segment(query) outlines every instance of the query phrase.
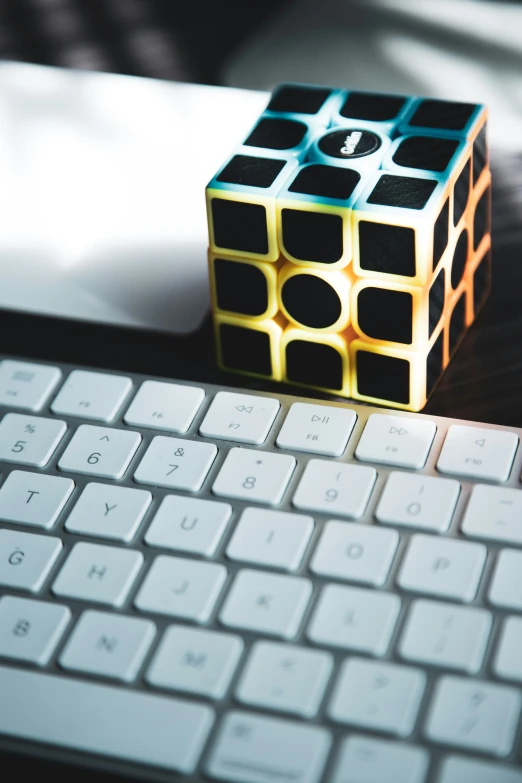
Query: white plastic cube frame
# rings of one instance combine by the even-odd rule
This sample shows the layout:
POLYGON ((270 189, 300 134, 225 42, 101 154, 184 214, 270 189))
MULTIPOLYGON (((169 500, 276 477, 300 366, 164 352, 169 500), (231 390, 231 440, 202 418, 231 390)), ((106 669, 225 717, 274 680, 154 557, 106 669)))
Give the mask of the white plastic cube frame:
POLYGON ((253 147, 249 153, 247 148, 236 150, 216 174, 207 187, 206 192, 210 250, 220 255, 231 255, 244 258, 271 261, 277 261, 280 255, 277 236, 276 219, 276 200, 279 192, 287 179, 291 176, 298 164, 297 159, 291 156, 284 157, 271 155, 269 151, 255 152, 253 147), (240 250, 217 245, 215 239, 214 223, 212 215, 212 199, 228 200, 234 202, 264 206, 266 210, 266 218, 268 245, 268 252, 264 254, 255 253, 249 250, 240 250), (217 181, 218 178, 226 167, 236 155, 248 155, 258 158, 285 160, 285 165, 269 187, 264 188, 217 181))
POLYGON ((301 171, 311 166, 318 165, 328 165, 328 168, 341 168, 331 164, 325 164, 318 161, 309 161, 292 172, 279 194, 276 201, 276 217, 278 229, 278 241, 280 249, 284 256, 295 264, 303 267, 321 269, 327 271, 346 267, 351 263, 353 256, 353 222, 352 215, 354 206, 365 190, 367 178, 362 174, 349 199, 338 199, 289 191, 288 189, 301 171), (336 262, 327 264, 313 261, 300 259, 291 254, 285 246, 283 238, 282 221, 282 212, 285 209, 300 210, 306 212, 340 215, 343 222, 343 245, 344 251, 342 257, 336 262))
MULTIPOLYGON (((341 113, 342 108, 350 94, 363 92, 368 95, 372 95, 366 91, 358 90, 343 90, 338 93, 332 101, 334 107, 330 123, 330 127, 352 125, 356 124, 363 129, 372 130, 381 129, 383 134, 388 134, 391 138, 394 134, 409 113, 410 108, 415 99, 410 96, 396 95, 390 95, 390 97, 404 98, 405 102, 403 106, 393 118, 381 121, 377 120, 360 119, 353 117, 344 117, 341 113)), ((376 93, 380 95, 385 93, 376 93)))
MULTIPOLYGON (((382 170, 375 173, 367 182, 367 187, 353 207, 353 269, 356 276, 373 279, 377 284, 379 280, 411 285, 424 286, 431 282, 448 251, 449 242, 434 270, 433 267, 433 235, 436 221, 449 196, 450 202, 449 207, 451 216, 453 207, 451 190, 446 179, 440 176, 418 176, 414 178, 433 180, 437 182, 435 189, 422 209, 415 209, 368 203, 368 199, 381 177, 391 173, 382 170), (366 221, 396 227, 412 228, 415 233, 415 275, 408 276, 366 269, 361 266, 359 236, 359 223, 366 221)), ((408 176, 403 174, 399 175, 393 171, 392 176, 408 176)))

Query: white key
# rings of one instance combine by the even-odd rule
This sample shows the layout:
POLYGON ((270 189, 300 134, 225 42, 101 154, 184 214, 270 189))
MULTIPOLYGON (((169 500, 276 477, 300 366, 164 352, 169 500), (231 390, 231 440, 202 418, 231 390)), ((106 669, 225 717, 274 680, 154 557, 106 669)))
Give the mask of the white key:
POLYGON ((293 504, 296 508, 357 519, 364 515, 377 475, 374 468, 339 463, 322 460, 313 459, 308 462, 296 492, 293 499, 293 504))
POLYGON ((319 783, 331 744, 330 735, 323 729, 284 720, 258 716, 240 712, 232 712, 225 717, 206 768, 207 773, 210 777, 235 783, 319 783))
POLYGON ((214 483, 212 490, 215 495, 274 505, 280 504, 289 481, 295 469, 296 461, 293 456, 264 452, 237 447, 231 449, 214 483))
POLYGON ((259 641, 254 644, 251 654, 236 691, 236 699, 248 705, 259 706, 279 711, 288 712, 306 718, 313 718, 317 713, 333 668, 333 659, 330 654, 291 645, 259 641))
POLYGON ((136 607, 141 610, 174 617, 178 617, 202 623, 209 619, 226 580, 227 570, 223 565, 212 563, 204 563, 184 558, 157 556, 135 600, 136 607))
MULTIPOLYGON (((50 659, 69 622, 71 614, 67 607, 54 603, 50 603, 11 596, 2 596, 0 600, 0 656, 41 665, 46 665, 50 659)), ((0 711, 5 704, 6 692, 1 688, 0 711)))
POLYGON ((518 489, 481 485, 475 485, 473 489, 467 506, 462 524, 462 532, 467 536, 500 541, 517 545, 522 545, 522 491, 518 489))
POLYGON ((424 467, 436 432, 436 423, 419 418, 394 416, 381 414, 371 414, 368 420, 355 452, 357 460, 368 462, 375 462, 413 469, 420 469, 424 467))
POLYGON ((468 602, 473 600, 476 594, 486 559, 487 551, 484 545, 420 534, 415 534, 411 538, 397 581, 398 585, 405 590, 468 602))
POLYGON ((444 760, 440 769, 440 777, 437 778, 437 783, 522 783, 522 770, 518 770, 513 768, 508 768, 480 760, 469 759, 458 756, 454 756, 444 760))
POLYGON ((377 520, 382 523, 418 528, 435 532, 444 532, 449 529, 460 492, 460 485, 457 480, 424 476, 415 474, 400 472, 392 472, 389 477, 375 513, 377 520))
POLYGON ((71 479, 57 476, 52 476, 25 471, 14 470, 8 476, 0 491, 0 519, 8 522, 47 529, 52 528, 71 494, 75 485, 71 479))
POLYGON ((277 438, 276 444, 279 448, 307 452, 336 457, 340 456, 344 453, 347 443, 356 421, 357 417, 354 411, 348 408, 340 407, 333 407, 303 403, 293 403, 277 438))
POLYGON ((176 384, 153 381, 148 380, 142 384, 124 417, 125 424, 166 431, 182 433, 188 430, 205 397, 205 392, 201 388, 176 384))
POLYGON ((308 579, 245 569, 238 573, 220 614, 220 621, 226 626, 243 629, 287 639, 293 638, 297 633, 312 593, 312 584, 308 579))
POLYGON ((426 674, 420 670, 394 664, 371 661, 358 658, 349 658, 344 661, 328 709, 329 716, 334 721, 383 732, 404 738, 410 735, 414 729, 420 705, 426 684, 426 674))
POLYGON ((146 620, 90 610, 83 613, 61 655, 59 661, 61 666, 68 669, 130 682, 135 679, 154 638, 156 629, 154 623, 146 620))
POLYGON ((146 675, 147 682, 154 686, 191 693, 214 699, 222 699, 227 693, 231 679, 234 674, 242 654, 244 645, 241 638, 232 634, 222 633, 178 625, 169 626, 146 675))
POLYGON ((195 769, 213 723, 213 711, 207 706, 132 690, 64 677, 0 667, 0 733, 19 738, 68 748, 74 752, 82 751, 190 774, 195 769))
POLYGON ((491 604, 513 610, 522 611, 522 552, 514 550, 505 549, 499 553, 488 597, 491 604))
POLYGON ((61 378, 61 371, 56 367, 9 360, 3 360, 0 364, 0 405, 5 405, 14 408, 24 408, 33 412, 37 412, 41 409, 61 378))
POLYGON ((9 462, 36 467, 42 467, 47 464, 67 430, 65 422, 52 419, 40 418, 23 414, 7 413, 0 423, 0 462, 9 462))
POLYGON ((149 446, 134 475, 134 481, 140 484, 147 484, 181 490, 195 492, 200 489, 218 453, 218 449, 214 444, 173 438, 164 436, 156 436, 149 446))
POLYGON ((491 614, 483 609, 456 606, 451 604, 424 600, 413 602, 397 651, 405 660, 459 670, 472 674, 478 672, 482 665, 489 638, 492 622, 491 614))
POLYGON ((164 498, 145 536, 145 543, 150 546, 196 554, 209 557, 214 554, 220 542, 232 514, 232 507, 228 504, 220 502, 170 495, 164 498))
POLYGON ((308 637, 315 643, 362 652, 377 656, 382 655, 387 651, 400 612, 401 602, 398 596, 386 593, 377 593, 365 589, 332 585, 327 585, 323 590, 307 631, 308 637))
POLYGON ((117 607, 123 604, 143 564, 143 556, 140 552, 84 542, 75 544, 53 585, 53 594, 117 607))
POLYGON ((58 463, 58 470, 110 479, 118 479, 123 477, 141 441, 141 435, 131 431, 112 429, 90 425, 80 425, 58 463))
POLYGON ((109 422, 113 420, 131 391, 133 382, 127 377, 95 372, 79 370, 75 370, 71 372, 51 406, 52 411, 57 414, 80 417, 103 422, 109 422))
POLYGON ((134 537, 152 500, 152 495, 148 491, 93 482, 86 485, 80 497, 69 516, 65 524, 65 528, 68 532, 125 542, 130 542, 134 537))
POLYGON ((336 765, 332 783, 425 783, 429 762, 429 756, 423 749, 386 740, 375 739, 361 736, 350 736, 343 741, 339 758, 336 765))
POLYGON ((446 436, 442 450, 437 463, 437 468, 440 472, 452 475, 460 475, 480 479, 502 482, 508 480, 516 450, 518 445, 518 438, 515 433, 511 432, 461 425, 451 425, 446 436))
POLYGON ((311 517, 289 513, 255 508, 247 508, 243 512, 227 549, 226 554, 230 559, 295 571, 300 565, 314 528, 314 522, 311 517))
POLYGON ((221 391, 216 394, 199 429, 200 434, 205 437, 222 439, 256 445, 262 444, 266 439, 280 407, 279 401, 273 398, 221 391))
POLYGON ((512 749, 521 709, 521 694, 519 690, 506 686, 451 676, 440 677, 434 690, 425 728, 425 735, 431 741, 502 757, 508 755, 512 749))
POLYGON ((399 534, 394 530, 385 530, 371 526, 347 522, 329 521, 325 526, 321 538, 310 565, 311 570, 318 575, 380 587, 387 579, 399 541, 399 534))
POLYGON ((522 683, 522 617, 508 617, 504 622, 493 665, 493 671, 499 677, 522 683))
POLYGON ((58 538, 36 535, 23 532, 0 529, 0 585, 33 592, 39 591, 43 585, 62 549, 62 542, 58 538))

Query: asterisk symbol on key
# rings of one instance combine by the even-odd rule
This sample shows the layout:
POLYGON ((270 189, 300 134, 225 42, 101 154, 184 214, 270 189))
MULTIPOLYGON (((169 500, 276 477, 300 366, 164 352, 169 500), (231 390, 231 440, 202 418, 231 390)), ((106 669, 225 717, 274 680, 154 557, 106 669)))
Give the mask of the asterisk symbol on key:
POLYGON ((257 460, 256 463, 256 465, 262 465, 263 463, 263 461, 261 460, 257 460))

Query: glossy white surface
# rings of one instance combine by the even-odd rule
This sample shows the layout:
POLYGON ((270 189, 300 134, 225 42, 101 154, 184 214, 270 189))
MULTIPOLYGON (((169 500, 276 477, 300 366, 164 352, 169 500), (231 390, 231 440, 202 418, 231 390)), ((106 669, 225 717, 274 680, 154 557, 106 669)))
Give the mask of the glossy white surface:
POLYGON ((179 333, 190 333, 200 325, 209 307, 206 215, 203 194, 207 183, 255 121, 268 101, 266 93, 32 65, 4 62, 0 64, 0 149, 2 233, 0 239, 0 306, 10 309, 179 333), (212 140, 209 145, 209 117, 212 140))

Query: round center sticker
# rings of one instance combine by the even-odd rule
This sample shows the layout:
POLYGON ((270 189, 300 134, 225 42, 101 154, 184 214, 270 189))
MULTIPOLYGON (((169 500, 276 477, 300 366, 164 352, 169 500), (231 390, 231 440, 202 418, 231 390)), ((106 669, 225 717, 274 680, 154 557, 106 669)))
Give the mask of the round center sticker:
POLYGON ((341 130, 335 130, 324 135, 319 142, 319 149, 324 153, 330 156, 342 159, 346 159, 357 158, 371 154, 378 150, 381 145, 381 140, 377 135, 367 130, 353 129, 343 129, 341 130))

